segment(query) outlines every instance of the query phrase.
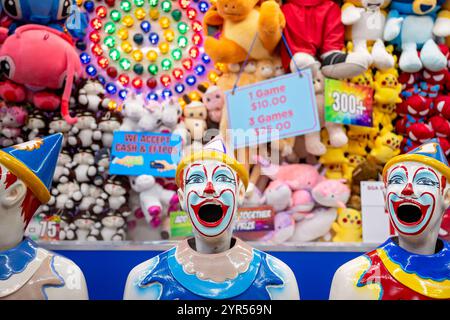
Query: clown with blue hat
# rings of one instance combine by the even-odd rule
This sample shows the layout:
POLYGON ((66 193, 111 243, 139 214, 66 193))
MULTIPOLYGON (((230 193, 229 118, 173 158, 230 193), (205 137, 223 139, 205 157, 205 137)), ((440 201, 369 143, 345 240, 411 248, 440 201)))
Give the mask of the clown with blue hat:
POLYGON ((87 289, 83 273, 72 261, 39 247, 31 240, 24 237, 24 232, 28 224, 41 204, 47 203, 51 199, 50 190, 60 151, 62 147, 63 135, 59 133, 44 138, 40 138, 4 149, 0 151, 0 299, 12 300, 23 299, 31 300, 42 299, 87 299, 87 289))
POLYGON ((295 276, 290 268, 280 260, 268 254, 253 248, 238 238, 232 236, 239 206, 242 202, 249 180, 249 174, 245 168, 234 156, 233 150, 227 147, 219 135, 200 150, 185 155, 177 166, 176 179, 181 207, 188 215, 193 227, 193 237, 179 242, 176 247, 140 264, 130 272, 125 289, 124 299, 163 300, 191 300, 214 299, 255 300, 299 299, 298 285, 295 276))
POLYGON ((437 139, 432 139, 406 154, 398 155, 387 162, 383 171, 383 178, 386 188, 386 209, 392 223, 399 236, 392 237, 376 249, 341 266, 334 276, 330 295, 331 299, 427 300, 432 299, 450 299, 450 248, 449 243, 438 238, 443 215, 450 205, 450 169, 444 153, 437 139))

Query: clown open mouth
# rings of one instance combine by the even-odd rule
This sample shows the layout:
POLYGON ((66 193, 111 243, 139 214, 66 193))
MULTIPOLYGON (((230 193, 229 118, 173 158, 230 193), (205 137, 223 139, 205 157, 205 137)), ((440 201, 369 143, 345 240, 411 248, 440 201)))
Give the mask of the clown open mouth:
POLYGON ((215 227, 219 225, 225 217, 229 207, 225 205, 221 202, 217 200, 206 200, 196 205, 191 205, 198 220, 203 226, 208 227, 215 227))
POLYGON ((392 201, 393 206, 396 213, 397 217, 402 224, 407 225, 416 225, 422 222, 430 206, 428 205, 423 205, 416 201, 412 200, 401 200, 396 202, 392 201))

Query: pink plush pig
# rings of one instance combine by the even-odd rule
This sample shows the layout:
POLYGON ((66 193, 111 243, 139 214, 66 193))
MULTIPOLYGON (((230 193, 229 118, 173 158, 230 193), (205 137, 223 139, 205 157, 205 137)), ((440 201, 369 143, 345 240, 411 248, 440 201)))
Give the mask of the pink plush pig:
POLYGON ((320 205, 326 207, 340 208, 344 208, 349 199, 350 195, 350 190, 348 186, 344 184, 345 180, 331 180, 327 179, 319 183, 314 187, 312 191, 312 195, 315 201, 320 205))
MULTIPOLYGON (((8 80, 0 84, 0 97, 7 101, 18 103, 28 100, 34 104, 37 108, 51 111, 57 109, 61 104, 61 112, 65 120, 72 125, 76 122, 76 118, 72 118, 69 113, 69 102, 74 78, 82 75, 81 63, 71 39, 63 33, 49 27, 31 24, 18 28, 14 34, 5 38, 0 49, 0 71, 8 80), (62 98, 46 90, 56 90, 64 88, 62 98)), ((8 29, 0 28, 0 34, 5 34, 8 29)))
POLYGON ((20 107, 14 106, 15 107, 5 108, 4 112, 0 113, 0 125, 2 136, 0 139, 0 145, 4 147, 10 146, 15 143, 20 143, 24 141, 19 139, 22 132, 21 127, 25 126, 27 119, 28 115, 25 109, 20 107))
POLYGON ((222 110, 224 106, 225 102, 225 97, 222 91, 218 86, 212 86, 208 88, 203 97, 203 102, 206 107, 208 111, 208 117, 212 122, 219 123, 221 119, 222 114, 222 110))

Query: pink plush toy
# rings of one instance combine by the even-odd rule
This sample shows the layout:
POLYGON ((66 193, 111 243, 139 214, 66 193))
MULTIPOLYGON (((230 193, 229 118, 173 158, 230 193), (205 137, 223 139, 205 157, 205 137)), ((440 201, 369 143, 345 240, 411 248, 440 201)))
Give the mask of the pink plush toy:
MULTIPOLYGON (((34 104, 37 108, 45 110, 56 110, 61 103, 61 112, 65 120, 72 125, 78 120, 69 116, 69 102, 74 78, 82 75, 81 63, 71 39, 63 33, 48 27, 36 25, 26 25, 17 29, 15 33, 5 39, 0 48, 0 71, 8 80, 0 85, 0 97, 7 101, 18 103, 28 100, 34 104), (45 89, 56 90, 64 88, 62 98, 53 93, 49 92, 45 89)), ((2 27, 0 34, 4 34, 8 30, 2 27)))
POLYGON ((261 173, 268 176, 273 180, 282 182, 291 188, 293 192, 292 197, 292 209, 298 211, 309 212, 314 206, 314 202, 311 193, 312 189, 321 181, 325 178, 319 174, 317 166, 305 164, 292 164, 279 166, 267 163, 265 159, 258 157, 257 160, 261 167, 261 173))
POLYGON ((348 186, 344 184, 344 180, 323 180, 316 185, 312 191, 312 196, 317 205, 315 209, 309 214, 294 214, 294 218, 297 220, 294 234, 290 240, 290 241, 303 242, 313 241, 323 237, 327 240, 331 239, 330 231, 331 227, 337 216, 337 208, 344 208, 350 196, 350 190, 348 186))
POLYGON ((221 119, 222 114, 222 110, 224 106, 225 102, 225 97, 222 91, 218 86, 212 86, 208 88, 203 97, 203 101, 208 111, 208 117, 212 122, 219 123, 221 119))
POLYGON ((28 115, 25 109, 15 106, 9 108, 5 108, 6 110, 0 114, 0 124, 1 132, 3 136, 0 140, 0 144, 4 147, 9 146, 15 143, 19 143, 24 142, 15 140, 20 137, 21 133, 21 127, 25 126, 27 119, 28 115))

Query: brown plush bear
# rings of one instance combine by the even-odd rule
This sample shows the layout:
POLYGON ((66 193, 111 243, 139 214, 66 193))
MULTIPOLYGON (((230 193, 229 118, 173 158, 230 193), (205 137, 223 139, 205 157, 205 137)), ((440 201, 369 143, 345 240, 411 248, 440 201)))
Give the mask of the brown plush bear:
POLYGON ((285 26, 286 21, 278 3, 272 0, 262 2, 259 0, 217 0, 216 4, 205 14, 204 21, 205 29, 208 36, 205 41, 205 51, 215 63, 238 63, 244 61, 252 45, 255 35, 258 34, 250 54, 250 58, 257 60, 270 58, 282 37, 282 31, 285 26))

